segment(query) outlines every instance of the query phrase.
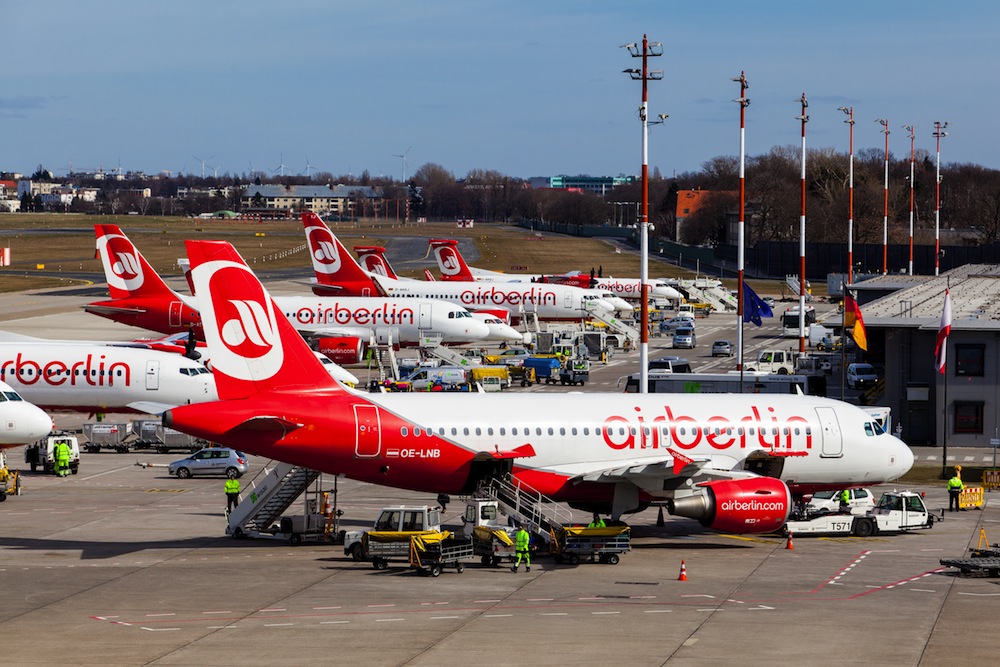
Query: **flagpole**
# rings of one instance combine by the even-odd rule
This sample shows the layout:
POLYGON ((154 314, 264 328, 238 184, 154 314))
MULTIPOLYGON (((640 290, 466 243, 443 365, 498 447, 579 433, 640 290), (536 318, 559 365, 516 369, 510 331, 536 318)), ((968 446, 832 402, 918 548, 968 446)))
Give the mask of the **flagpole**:
POLYGON ((847 299, 849 292, 845 289, 842 310, 841 356, 841 377, 840 388, 841 392, 840 400, 845 400, 846 364, 846 345, 847 335, 846 330, 847 308, 847 299))
POLYGON ((741 71, 741 76, 732 80, 740 83, 740 98, 735 100, 740 106, 740 149, 739 172, 739 199, 738 242, 738 285, 737 296, 738 300, 737 315, 738 327, 737 331, 738 367, 740 374, 740 392, 743 392, 744 372, 744 337, 743 326, 745 303, 744 287, 745 273, 745 127, 745 111, 750 102, 746 95, 748 85, 745 72, 741 71))
POLYGON ((940 343, 943 362, 940 370, 944 376, 943 399, 944 403, 942 431, 942 462, 941 479, 948 479, 947 470, 947 454, 948 432, 948 383, 947 360, 947 338, 950 333, 951 320, 950 295, 950 276, 946 276, 946 291, 941 323, 938 335, 939 339, 947 323, 948 331, 940 343))

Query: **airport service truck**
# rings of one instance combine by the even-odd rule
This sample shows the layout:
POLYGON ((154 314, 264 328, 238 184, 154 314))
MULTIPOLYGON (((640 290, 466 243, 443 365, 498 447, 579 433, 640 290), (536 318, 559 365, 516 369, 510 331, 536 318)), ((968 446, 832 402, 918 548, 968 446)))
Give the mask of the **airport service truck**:
POLYGON ((73 475, 78 474, 80 462, 80 450, 77 436, 64 432, 54 432, 47 437, 32 444, 26 446, 24 451, 25 463, 29 465, 32 472, 40 468, 46 473, 55 473, 55 465, 54 450, 57 442, 63 442, 70 446, 70 470, 73 475))
POLYGON ((893 533, 932 528, 935 519, 927 509, 920 494, 907 491, 892 491, 883 493, 874 509, 863 515, 856 515, 849 512, 831 512, 824 510, 815 511, 806 507, 793 512, 782 531, 786 535, 851 535, 866 537, 881 533, 893 533))

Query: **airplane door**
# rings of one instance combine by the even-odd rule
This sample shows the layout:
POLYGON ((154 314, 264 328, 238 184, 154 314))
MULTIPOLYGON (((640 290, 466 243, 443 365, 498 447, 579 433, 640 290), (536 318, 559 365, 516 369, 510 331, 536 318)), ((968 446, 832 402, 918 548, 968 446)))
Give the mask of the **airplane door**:
POLYGON ((172 301, 169 306, 169 324, 173 327, 178 327, 182 326, 182 312, 183 304, 179 301, 172 301))
POLYGON ((146 371, 145 375, 146 379, 146 390, 158 390, 159 370, 159 361, 151 360, 146 362, 146 371))
POLYGON ((380 438, 379 415, 377 406, 366 404, 355 404, 354 409, 356 424, 356 444, 355 455, 360 458, 374 458, 379 456, 381 443, 380 438))
POLYGON ((432 329, 432 311, 431 304, 427 303, 421 303, 419 307, 418 321, 419 323, 418 328, 423 331, 432 329))
POLYGON ((823 441, 821 456, 826 457, 841 457, 843 454, 843 440, 841 431, 835 410, 830 407, 817 407, 816 410, 821 424, 823 441))

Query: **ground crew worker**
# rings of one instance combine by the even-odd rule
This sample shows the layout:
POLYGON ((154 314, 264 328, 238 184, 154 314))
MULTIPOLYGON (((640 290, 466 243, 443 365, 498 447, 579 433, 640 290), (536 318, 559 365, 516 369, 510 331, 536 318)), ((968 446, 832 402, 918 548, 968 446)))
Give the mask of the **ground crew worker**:
POLYGON ((515 536, 516 559, 515 563, 511 568, 513 572, 517 572, 523 555, 526 565, 526 571, 530 573, 530 553, 529 548, 530 540, 530 536, 522 524, 518 529, 515 536))
POLYGON ((848 489, 844 489, 840 494, 840 509, 842 510, 846 509, 849 505, 850 499, 850 493, 848 489))
POLYGON ((238 506, 239 501, 240 483, 235 473, 231 473, 225 483, 224 487, 227 500, 227 507, 226 512, 227 516, 230 514, 232 509, 238 506))
POLYGON ((606 524, 605 523, 598 513, 595 512, 593 515, 593 519, 588 526, 588 528, 605 528, 606 524))
POLYGON ((55 467, 55 472, 57 476, 64 477, 68 475, 71 455, 71 451, 69 446, 64 440, 57 440, 54 446, 53 452, 55 467))
POLYGON ((947 485, 949 497, 949 511, 956 511, 960 509, 959 502, 960 493, 964 490, 964 484, 958 474, 956 473, 952 478, 948 480, 947 485))

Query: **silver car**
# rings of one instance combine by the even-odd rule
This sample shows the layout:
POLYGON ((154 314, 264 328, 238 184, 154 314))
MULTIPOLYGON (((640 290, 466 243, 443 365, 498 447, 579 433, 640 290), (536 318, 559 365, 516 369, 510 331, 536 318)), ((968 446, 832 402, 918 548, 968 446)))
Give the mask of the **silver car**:
POLYGON ((187 458, 170 463, 168 467, 168 473, 182 479, 195 475, 217 475, 228 476, 234 473, 238 478, 249 470, 249 458, 242 452, 228 448, 207 448, 199 451, 187 458))

